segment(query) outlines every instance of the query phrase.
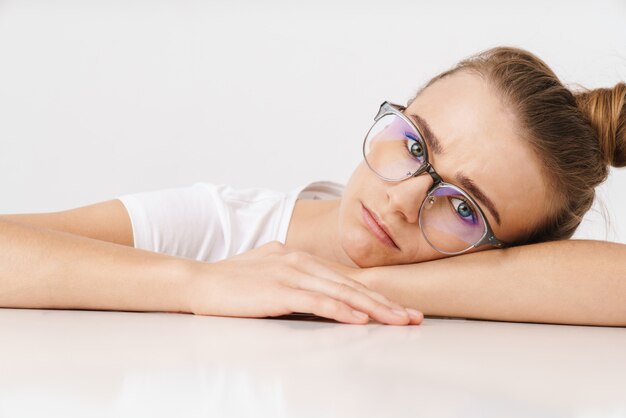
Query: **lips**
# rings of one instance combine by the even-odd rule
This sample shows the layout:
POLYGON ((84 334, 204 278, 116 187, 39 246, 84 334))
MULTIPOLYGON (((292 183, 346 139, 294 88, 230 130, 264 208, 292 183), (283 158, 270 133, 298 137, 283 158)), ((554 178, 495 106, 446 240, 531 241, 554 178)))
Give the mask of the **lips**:
POLYGON ((366 225, 371 232, 382 242, 388 246, 397 250, 401 250, 398 246, 394 241, 388 231, 388 229, 376 214, 368 209, 361 201, 362 209, 362 217, 366 225))

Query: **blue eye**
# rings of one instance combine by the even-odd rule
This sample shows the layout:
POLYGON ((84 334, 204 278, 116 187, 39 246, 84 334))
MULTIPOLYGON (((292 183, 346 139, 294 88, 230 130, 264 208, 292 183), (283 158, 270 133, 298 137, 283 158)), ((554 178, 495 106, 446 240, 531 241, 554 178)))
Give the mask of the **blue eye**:
POLYGON ((412 156, 418 159, 423 159, 425 152, 423 143, 417 140, 417 139, 413 134, 409 133, 405 133, 406 141, 406 145, 409 152, 412 156))
POLYGON ((472 223, 476 223, 476 219, 475 212, 469 203, 462 199, 451 197, 450 201, 454 209, 458 215, 464 220, 472 223))

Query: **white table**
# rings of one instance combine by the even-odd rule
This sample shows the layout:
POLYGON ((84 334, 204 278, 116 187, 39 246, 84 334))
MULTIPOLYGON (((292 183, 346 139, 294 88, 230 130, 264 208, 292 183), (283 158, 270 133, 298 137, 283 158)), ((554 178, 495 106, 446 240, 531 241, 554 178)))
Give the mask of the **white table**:
POLYGON ((179 314, 0 309, 0 418, 27 417, 337 417, 571 417, 626 417, 626 329, 614 328, 545 325, 427 318, 421 326, 346 325, 328 321, 207 317, 179 314))

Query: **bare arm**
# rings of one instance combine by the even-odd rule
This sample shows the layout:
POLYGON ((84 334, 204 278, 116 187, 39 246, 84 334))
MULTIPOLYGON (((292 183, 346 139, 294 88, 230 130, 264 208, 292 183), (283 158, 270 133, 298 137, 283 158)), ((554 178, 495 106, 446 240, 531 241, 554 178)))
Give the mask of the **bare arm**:
POLYGON ((0 215, 0 220, 4 219, 43 228, 69 233, 99 240, 111 242, 132 247, 134 245, 131 221, 126 209, 120 200, 114 199, 76 208, 57 212, 16 214, 0 215))
POLYGON ((571 240, 523 246, 502 250, 485 251, 418 264, 369 268, 355 273, 355 277, 372 289, 405 306, 419 309, 426 315, 509 321, 612 326, 626 326, 626 245, 608 242, 571 240))
POLYGON ((0 307, 33 308, 57 308, 111 310, 189 312, 187 291, 189 281, 194 275, 195 261, 172 257, 115 244, 7 220, 0 219, 0 307))
POLYGON ((366 323, 370 316, 381 322, 395 324, 420 323, 422 316, 418 313, 411 318, 404 309, 347 277, 336 273, 303 253, 289 252, 276 241, 244 255, 212 264, 137 249, 126 246, 5 219, 0 219, 0 308, 40 308, 183 312, 207 315, 256 317, 278 316, 298 312, 307 312, 349 323, 366 323), (400 309, 400 315, 395 314, 393 309, 400 309))

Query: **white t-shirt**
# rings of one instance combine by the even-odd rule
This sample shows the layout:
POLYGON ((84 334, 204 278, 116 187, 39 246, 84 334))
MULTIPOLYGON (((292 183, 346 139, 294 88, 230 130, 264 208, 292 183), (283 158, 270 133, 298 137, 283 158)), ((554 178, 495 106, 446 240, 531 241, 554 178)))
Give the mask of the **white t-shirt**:
POLYGON ((335 182, 321 181, 302 186, 290 192, 280 192, 260 188, 236 189, 222 184, 196 183, 191 186, 130 194, 115 197, 125 205, 131 219, 135 248, 195 259, 200 261, 215 262, 260 246, 268 242, 276 240, 285 243, 289 224, 297 199, 337 199, 343 194, 344 186, 335 182))

